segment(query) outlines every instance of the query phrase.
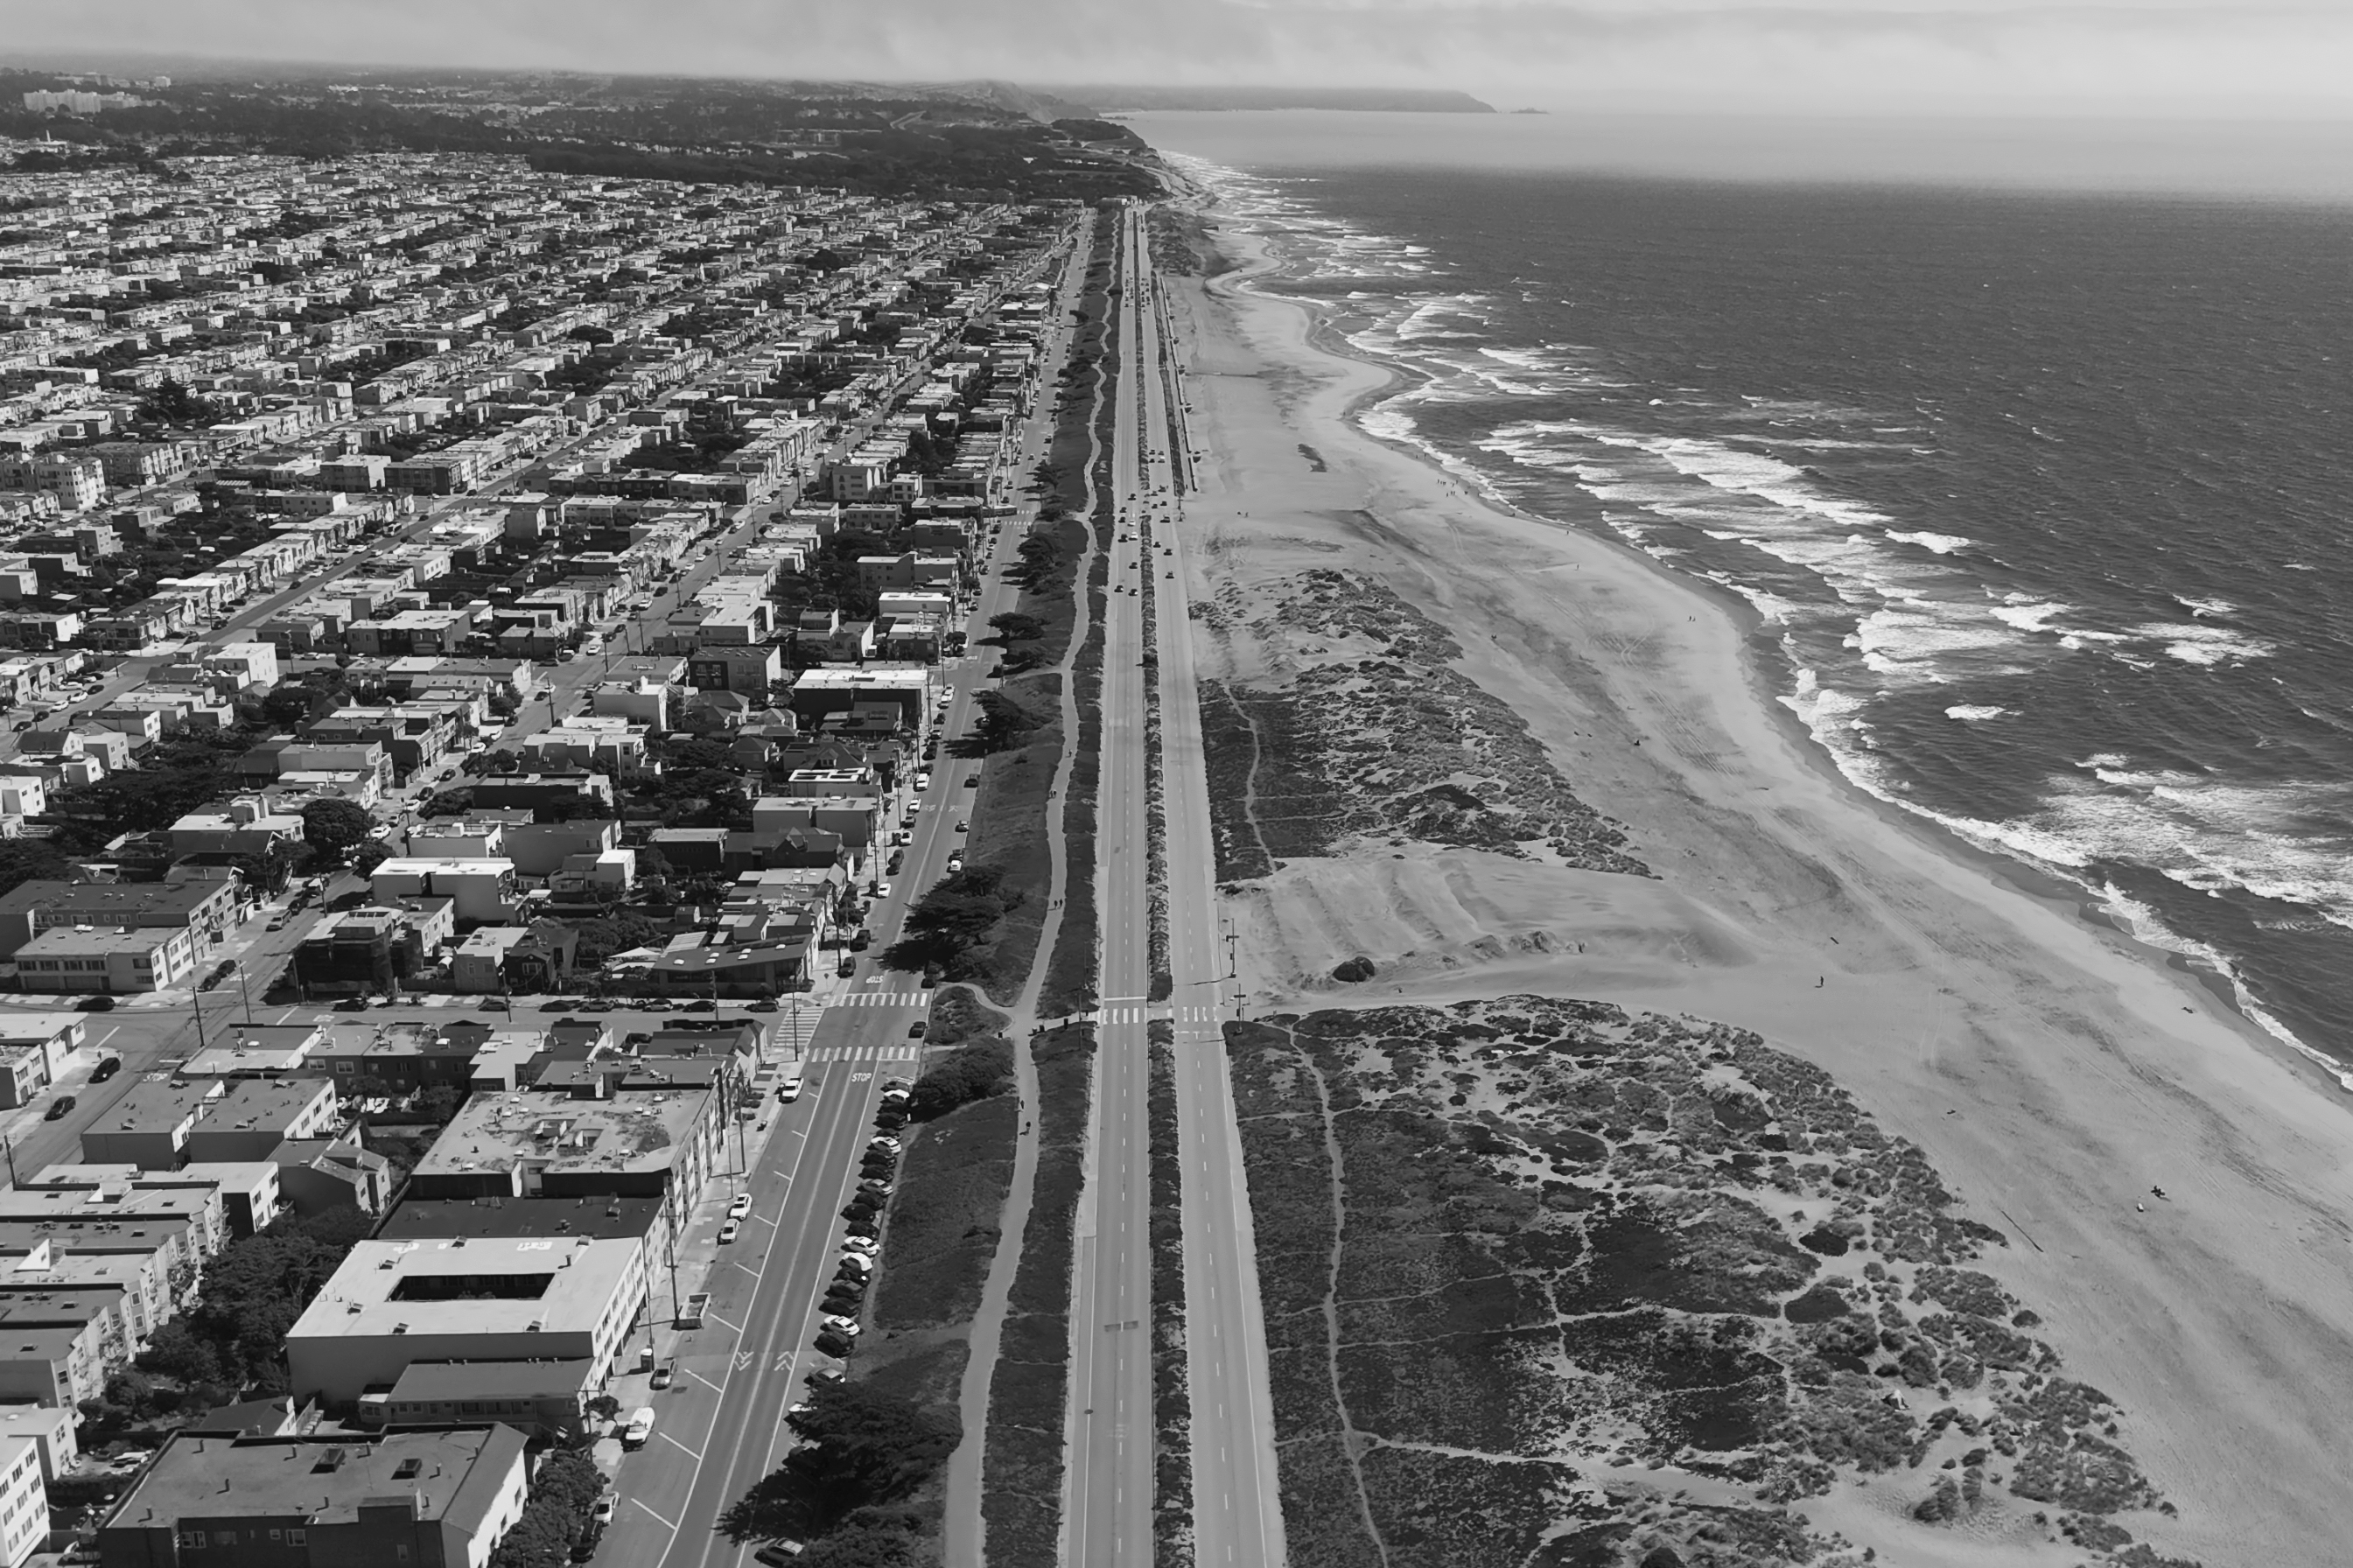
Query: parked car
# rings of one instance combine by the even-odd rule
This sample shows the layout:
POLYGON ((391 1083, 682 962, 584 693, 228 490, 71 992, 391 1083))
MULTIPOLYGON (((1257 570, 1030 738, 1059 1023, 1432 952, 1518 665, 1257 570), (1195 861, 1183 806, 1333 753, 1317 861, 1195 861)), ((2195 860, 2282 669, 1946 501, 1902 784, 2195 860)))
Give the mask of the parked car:
POLYGON ((53 1121, 60 1119, 72 1111, 78 1102, 77 1097, 70 1095, 64 1095, 54 1100, 46 1114, 45 1120, 53 1121))
POLYGON ((674 1382, 677 1367, 677 1361, 673 1358, 660 1363, 655 1369, 649 1380, 650 1386, 657 1390, 669 1387, 674 1382))
POLYGON ((754 1560, 765 1568, 787 1568, 802 1555, 803 1548, 798 1541, 782 1540, 759 1547, 754 1553, 754 1560))
POLYGON ((752 1207, 753 1200, 750 1194, 744 1194, 737 1196, 731 1204, 727 1212, 730 1219, 741 1219, 748 1215, 752 1207))
POLYGON ((597 1497, 592 1508, 591 1520, 598 1523, 608 1523, 614 1516, 617 1500, 612 1492, 607 1491, 597 1497))
POLYGON ((777 1003, 768 1000, 763 1000, 751 1003, 747 1011, 757 1013, 775 1013, 781 1010, 777 1003))
POLYGON ((76 1004, 77 1009, 87 1012, 105 1012, 114 1010, 117 1005, 113 995, 101 994, 84 997, 76 1004))
POLYGON ((853 1252, 861 1257, 871 1258, 879 1248, 879 1243, 869 1239, 853 1237, 846 1239, 842 1244, 842 1247, 845 1252, 853 1252))
POLYGON ((718 1235, 718 1241, 722 1244, 732 1244, 736 1240, 740 1233, 740 1221, 730 1219, 723 1224, 718 1235))
POLYGON ((825 1327, 854 1338, 862 1331, 861 1327, 855 1319, 844 1316, 833 1315, 825 1317, 822 1321, 825 1327))
POLYGON ((655 1421, 655 1413, 650 1406, 641 1406, 632 1413, 621 1434, 621 1442, 624 1449, 642 1447, 649 1438, 655 1421))
POLYGON ((926 1026, 924 1022, 919 1020, 911 1025, 908 1033, 910 1038, 920 1040, 926 1037, 926 1026))
POLYGON ((776 1094, 778 1100, 788 1103, 795 1101, 801 1096, 803 1080, 798 1075, 784 1079, 777 1086, 776 1094))

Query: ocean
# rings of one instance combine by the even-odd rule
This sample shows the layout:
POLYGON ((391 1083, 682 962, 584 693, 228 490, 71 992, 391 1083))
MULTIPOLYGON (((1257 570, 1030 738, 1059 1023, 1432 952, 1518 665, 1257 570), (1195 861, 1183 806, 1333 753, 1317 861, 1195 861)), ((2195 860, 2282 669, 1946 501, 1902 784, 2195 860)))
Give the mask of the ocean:
POLYGON ((1731 181, 1472 162, 1445 167, 1443 126, 1393 166, 1335 154, 1329 123, 1139 115, 1135 127, 1220 195, 1223 222, 1269 234, 1286 263, 1263 289, 1323 302, 1356 349, 1411 374, 1358 416, 1373 434, 1417 447, 1520 510, 1597 529, 1753 605, 1780 698, 1856 785, 1977 843, 2074 882, 2117 922, 2228 977, 2247 1014, 2353 1084, 2353 205, 2153 193, 2100 195, 1971 185, 1731 181))

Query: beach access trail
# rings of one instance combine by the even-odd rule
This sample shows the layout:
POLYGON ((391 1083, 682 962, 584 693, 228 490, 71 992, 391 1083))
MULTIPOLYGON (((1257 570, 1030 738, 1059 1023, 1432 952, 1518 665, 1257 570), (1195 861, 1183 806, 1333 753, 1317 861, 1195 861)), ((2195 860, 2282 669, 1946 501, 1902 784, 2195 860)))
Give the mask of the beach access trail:
MULTIPOLYGON (((1240 270, 1166 280, 1186 365, 1202 490, 1187 505, 1187 596, 1216 606, 1225 636, 1196 636, 1205 679, 1278 680, 1325 650, 1262 619, 1281 582, 1311 568, 1361 574, 1403 596, 1463 646, 1459 669, 1522 715, 1583 800, 1620 821, 1657 879, 1565 869, 1484 851, 1380 843, 1291 862, 1227 899, 1251 1016, 1264 1010, 1539 993, 1718 1020, 1749 1028, 1832 1073, 1887 1130, 1918 1142, 1974 1215, 2009 1237, 1981 1265, 2037 1308, 2071 1374, 2110 1393, 2126 1411, 2121 1437, 2181 1512, 2140 1532, 2160 1550, 2225 1564, 2343 1563, 2353 1523, 2341 1456, 2353 1447, 2353 1099, 2147 949, 2082 918, 2075 905, 1852 788, 1767 696, 1750 654, 1747 616, 1599 535, 1501 510, 1419 456, 1369 437, 1345 418, 1389 373, 1318 346, 1306 309, 1251 291, 1267 258, 1253 236, 1220 235, 1240 270), (1369 984, 1335 984, 1332 966, 1360 952, 1379 967, 1369 984)), ((1816 1523, 1908 1563, 2058 1562, 2040 1544, 1923 1531, 1853 1483, 1799 1505, 1816 1523)))

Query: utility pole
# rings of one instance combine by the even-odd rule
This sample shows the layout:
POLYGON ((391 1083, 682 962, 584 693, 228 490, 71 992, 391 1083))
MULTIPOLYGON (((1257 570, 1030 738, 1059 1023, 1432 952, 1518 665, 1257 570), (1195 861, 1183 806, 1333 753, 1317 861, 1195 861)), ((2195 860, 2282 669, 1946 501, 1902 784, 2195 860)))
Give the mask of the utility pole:
POLYGON ((1229 923, 1225 935, 1225 940, 1229 949, 1229 978, 1238 978, 1237 949, 1238 933, 1232 926, 1229 923))

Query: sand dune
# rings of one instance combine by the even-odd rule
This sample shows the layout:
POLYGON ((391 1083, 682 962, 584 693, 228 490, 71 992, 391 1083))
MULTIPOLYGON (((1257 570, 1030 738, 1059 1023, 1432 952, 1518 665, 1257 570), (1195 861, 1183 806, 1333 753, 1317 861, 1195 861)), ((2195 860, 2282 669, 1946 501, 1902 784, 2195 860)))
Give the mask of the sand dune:
MULTIPOLYGON (((1833 1073, 1886 1128, 1918 1142, 1976 1215, 2012 1238, 1985 1267, 2040 1311, 2072 1374, 2106 1390, 2127 1410, 2122 1437, 2181 1514, 2134 1522, 2146 1540, 2211 1564, 2322 1564, 2353 1560, 2353 1498, 2339 1472, 2353 1430, 2353 1125, 2345 1095, 2145 950, 1852 791, 1831 773, 1761 692, 1736 612, 1598 536, 1496 510, 1418 459, 1366 437, 1342 417, 1386 373, 1315 349, 1303 310, 1238 289, 1231 275, 1173 289, 1190 325, 1194 431, 1213 484, 1192 515, 1208 536, 1195 592, 1237 620, 1291 574, 1339 563, 1385 583, 1463 643, 1462 672, 1523 714, 1579 796, 1623 824, 1657 880, 1550 868, 1480 851, 1367 844, 1347 855, 1294 860, 1229 900, 1254 1010, 1300 1001, 1444 1000, 1525 990, 1743 1025, 1833 1073), (1374 982, 1337 985, 1330 965, 1360 952, 1381 967, 1374 982), (2172 1199, 2137 1206, 2161 1182, 2172 1199)), ((1994 1539, 1933 1535, 1872 1503, 1867 1489, 1836 1493, 1810 1511, 1894 1562, 2063 1562, 2031 1530, 1994 1539)), ((1237 645, 1222 677, 1269 679, 1317 650, 1237 645)))

